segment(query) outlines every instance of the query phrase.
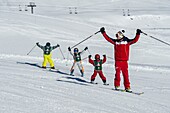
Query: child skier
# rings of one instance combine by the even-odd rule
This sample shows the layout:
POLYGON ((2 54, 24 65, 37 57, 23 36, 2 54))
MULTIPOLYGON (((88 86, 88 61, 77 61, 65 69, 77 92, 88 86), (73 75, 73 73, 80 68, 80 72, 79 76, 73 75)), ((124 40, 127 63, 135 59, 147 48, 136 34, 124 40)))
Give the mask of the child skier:
POLYGON ((100 30, 100 31, 106 40, 114 45, 114 49, 115 63, 115 68, 116 72, 114 81, 114 85, 116 90, 119 90, 120 84, 120 76, 121 70, 123 75, 124 81, 124 85, 125 89, 127 92, 131 92, 130 88, 130 84, 128 70, 128 63, 129 55, 130 45, 131 45, 137 42, 140 36, 141 30, 139 29, 136 30, 136 34, 135 38, 131 39, 128 38, 124 36, 123 31, 120 31, 116 33, 116 35, 117 39, 113 39, 108 36, 105 31, 105 29, 103 26, 100 30))
POLYGON ((36 44, 36 45, 42 49, 44 54, 43 57, 44 55, 44 60, 42 64, 42 68, 46 68, 46 65, 48 61, 50 64, 51 69, 55 69, 54 64, 54 63, 51 57, 52 57, 51 51, 57 48, 57 47, 61 47, 60 46, 58 43, 56 46, 51 46, 51 45, 48 41, 45 46, 40 45, 38 41, 36 44))
POLYGON ((102 70, 102 64, 106 62, 106 55, 103 55, 103 59, 104 60, 100 59, 100 55, 98 54, 95 55, 95 60, 93 60, 91 59, 91 55, 89 55, 89 63, 91 63, 94 67, 94 72, 92 76, 91 77, 91 83, 94 83, 95 77, 97 76, 97 72, 98 73, 104 84, 105 85, 109 85, 107 84, 106 83, 106 78, 103 73, 102 70))
POLYGON ((84 69, 82 63, 81 56, 84 52, 85 51, 89 48, 87 47, 85 47, 85 49, 83 51, 79 52, 78 48, 74 48, 74 53, 71 52, 71 48, 69 47, 68 46, 68 50, 73 57, 74 61, 70 71, 70 75, 73 75, 74 69, 75 64, 77 64, 78 67, 81 73, 82 78, 84 75, 84 69))

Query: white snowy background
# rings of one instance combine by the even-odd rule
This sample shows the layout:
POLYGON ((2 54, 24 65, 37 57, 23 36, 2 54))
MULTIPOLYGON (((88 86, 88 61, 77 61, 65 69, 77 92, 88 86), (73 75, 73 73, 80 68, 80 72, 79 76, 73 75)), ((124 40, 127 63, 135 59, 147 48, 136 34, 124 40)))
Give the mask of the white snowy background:
MULTIPOLYGON (((144 92, 144 94, 139 96, 127 93, 113 91, 113 81, 115 72, 114 67, 113 45, 107 42, 100 33, 94 36, 81 44, 77 47, 81 50, 88 46, 89 50, 81 58, 85 58, 91 53, 93 57, 98 52, 101 56, 106 53, 107 57, 107 61, 103 66, 103 71, 110 86, 103 86, 101 80, 98 75, 96 78, 97 85, 93 85, 88 83, 93 72, 93 66, 88 63, 87 59, 83 60, 83 64, 85 68, 85 76, 82 78, 77 67, 73 76, 69 76, 69 71, 73 61, 71 55, 68 54, 67 47, 71 47, 96 32, 102 27, 105 27, 107 34, 114 39, 116 32, 123 29, 126 31, 125 35, 130 38, 134 38, 137 29, 139 28, 144 32, 168 43, 170 43, 170 0, 94 0, 9 0, 0 0, 0 113, 170 113, 170 107, 170 46, 164 44, 149 37, 142 34, 138 42, 131 46, 129 65, 129 72, 131 84, 131 89, 136 92, 144 92), (55 63, 55 67, 60 71, 54 71, 44 70, 34 65, 38 65, 41 66, 43 59, 43 54, 41 49, 36 46, 28 56, 27 54, 35 45, 37 41, 44 46, 46 42, 51 42, 52 45, 60 44, 60 47, 66 59, 63 58, 58 48, 53 51, 53 58, 55 63), (29 2, 34 2, 38 6, 34 8, 34 14, 31 14, 31 9, 24 6, 29 4, 29 2)), ((123 82, 121 82, 121 88, 123 89, 123 82)))

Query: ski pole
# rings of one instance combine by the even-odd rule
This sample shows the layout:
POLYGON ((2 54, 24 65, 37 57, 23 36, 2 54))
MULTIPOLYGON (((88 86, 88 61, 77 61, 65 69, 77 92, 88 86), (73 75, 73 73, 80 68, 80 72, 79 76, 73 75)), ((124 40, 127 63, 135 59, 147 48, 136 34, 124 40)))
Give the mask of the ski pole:
POLYGON ((75 47, 88 39, 100 32, 101 31, 97 31, 97 32, 86 38, 78 43, 72 47, 71 48, 71 49, 75 47))
POLYGON ((63 59, 65 59, 64 55, 60 47, 59 48, 59 49, 63 57, 63 59))
POLYGON ((91 55, 90 51, 88 50, 90 49, 87 49, 89 54, 91 55))
POLYGON ((147 36, 149 36, 149 37, 161 42, 165 44, 170 46, 170 44, 164 41, 154 37, 149 35, 146 33, 142 31, 140 32, 147 36))
POLYGON ((66 66, 68 66, 68 61, 69 57, 69 53, 68 51, 67 57, 66 66))
POLYGON ((82 59, 82 61, 87 59, 89 57, 86 57, 82 59))
POLYGON ((109 58, 113 60, 114 60, 114 58, 107 56, 109 58))
POLYGON ((36 46, 36 45, 26 54, 29 55, 36 46))

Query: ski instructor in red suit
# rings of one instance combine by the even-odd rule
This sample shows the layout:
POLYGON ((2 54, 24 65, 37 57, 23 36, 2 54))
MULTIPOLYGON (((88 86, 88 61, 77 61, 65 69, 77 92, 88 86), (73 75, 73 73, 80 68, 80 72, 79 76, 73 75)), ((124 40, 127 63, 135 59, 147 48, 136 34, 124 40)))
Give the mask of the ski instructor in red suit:
POLYGON ((141 30, 139 29, 136 30, 136 35, 134 39, 130 39, 124 36, 123 32, 124 32, 123 30, 116 33, 116 35, 117 39, 113 39, 108 36, 105 31, 105 29, 103 26, 100 30, 100 31, 106 40, 114 45, 114 51, 115 65, 116 75, 115 73, 114 85, 116 90, 121 90, 119 89, 120 85, 120 73, 122 72, 123 77, 124 79, 124 83, 125 91, 129 92, 130 90, 131 92, 130 85, 128 70, 128 66, 129 54, 130 45, 131 45, 137 42, 140 36, 141 30))

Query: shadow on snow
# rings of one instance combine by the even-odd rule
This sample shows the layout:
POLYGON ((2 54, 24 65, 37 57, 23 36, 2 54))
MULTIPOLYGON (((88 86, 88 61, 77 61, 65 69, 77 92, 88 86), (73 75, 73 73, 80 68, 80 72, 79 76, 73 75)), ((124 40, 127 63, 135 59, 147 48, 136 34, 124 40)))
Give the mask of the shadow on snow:
POLYGON ((90 83, 90 82, 80 78, 71 76, 69 77, 62 77, 68 79, 69 80, 56 80, 57 81, 63 82, 72 83, 76 84, 90 86, 86 83, 90 83), (71 80, 73 81, 68 81, 71 80))
POLYGON ((17 64, 24 64, 36 67, 41 68, 41 66, 36 63, 23 62, 17 62, 17 64))
MULTIPOLYGON (((90 82, 81 78, 72 76, 70 74, 57 70, 53 69, 55 70, 50 70, 48 71, 58 73, 64 75, 70 75, 66 77, 62 77, 67 79, 69 80, 55 80, 57 81, 71 83, 82 85, 84 85, 88 86, 89 85, 86 83, 90 83, 90 82), (73 81, 68 81, 71 80, 73 81)), ((17 64, 24 64, 35 67, 41 68, 41 66, 36 63, 22 62, 17 62, 17 64)))

